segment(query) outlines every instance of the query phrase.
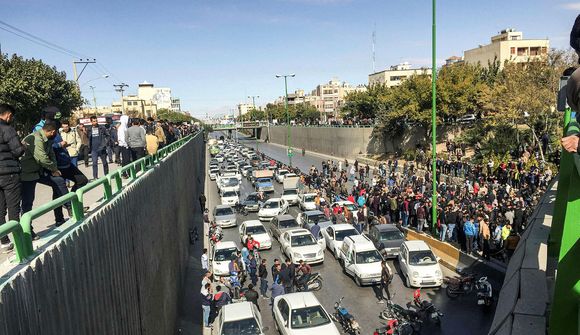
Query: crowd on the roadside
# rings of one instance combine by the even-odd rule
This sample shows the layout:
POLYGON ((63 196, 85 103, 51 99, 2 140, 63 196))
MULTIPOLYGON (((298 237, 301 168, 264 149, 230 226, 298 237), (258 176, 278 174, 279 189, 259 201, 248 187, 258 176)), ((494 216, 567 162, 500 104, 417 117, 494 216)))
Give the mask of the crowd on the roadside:
MULTIPOLYGON (((52 199, 56 199, 87 184, 89 180, 78 167, 79 160, 83 160, 87 168, 91 159, 93 179, 98 179, 100 159, 105 175, 109 173, 109 164, 116 163, 124 166, 147 155, 155 154, 158 149, 194 131, 194 126, 161 121, 134 119, 130 120, 127 115, 122 115, 117 125, 108 117, 106 124, 99 124, 97 116, 90 117, 90 124, 85 125, 81 123, 75 126, 72 122, 62 119, 60 110, 55 107, 46 107, 39 114, 40 120, 28 135, 21 132, 22 140, 12 124, 19 112, 13 107, 6 104, 0 104, 0 225, 5 223, 7 214, 9 220, 19 220, 21 213, 26 213, 32 209, 35 198, 36 184, 42 184, 52 188, 52 199)), ((73 216, 70 202, 54 209, 55 226, 60 226, 66 221, 63 211, 64 206, 69 217, 73 216)), ((2 251, 11 251, 14 246, 6 234, 0 241, 2 251)), ((31 234, 33 239, 39 239, 33 228, 31 234)))

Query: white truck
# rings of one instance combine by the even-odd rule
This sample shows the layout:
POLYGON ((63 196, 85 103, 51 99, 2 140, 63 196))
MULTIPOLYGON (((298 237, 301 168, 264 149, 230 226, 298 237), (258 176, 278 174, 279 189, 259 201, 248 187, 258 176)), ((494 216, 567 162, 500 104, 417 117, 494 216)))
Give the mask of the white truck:
POLYGON ((297 205, 299 202, 299 188, 300 178, 296 176, 294 177, 288 177, 288 174, 283 180, 283 192, 281 198, 287 201, 291 205, 297 205))

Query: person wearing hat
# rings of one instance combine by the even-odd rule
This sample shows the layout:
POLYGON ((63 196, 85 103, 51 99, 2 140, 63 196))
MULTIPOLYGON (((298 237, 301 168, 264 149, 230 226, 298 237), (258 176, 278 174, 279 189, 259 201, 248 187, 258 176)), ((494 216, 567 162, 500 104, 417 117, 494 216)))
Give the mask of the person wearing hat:
MULTIPOLYGON (((15 108, 6 104, 0 104, 0 205, 0 226, 6 223, 5 217, 7 213, 9 220, 19 220, 21 195, 20 180, 20 173, 21 169, 19 159, 25 152, 25 145, 21 143, 16 132, 15 128, 11 125, 13 121, 15 112, 15 108)), ((0 239, 0 245, 3 250, 8 251, 13 249, 13 245, 10 241, 9 237, 6 235, 0 239)))

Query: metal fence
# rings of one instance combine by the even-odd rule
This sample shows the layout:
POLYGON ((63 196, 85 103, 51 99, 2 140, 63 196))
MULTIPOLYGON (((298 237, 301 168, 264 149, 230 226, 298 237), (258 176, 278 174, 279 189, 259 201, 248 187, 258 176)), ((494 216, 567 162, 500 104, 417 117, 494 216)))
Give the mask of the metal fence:
POLYGON ((53 210, 58 207, 70 202, 73 214, 71 220, 76 223, 80 222, 85 218, 84 207, 84 195, 88 192, 94 189, 103 186, 103 191, 104 203, 108 202, 122 191, 123 187, 123 176, 126 175, 130 183, 133 182, 171 153, 178 149, 200 133, 198 133, 183 138, 160 149, 154 155, 149 155, 116 170, 100 178, 89 183, 75 192, 71 192, 23 214, 19 221, 10 221, 0 226, 0 238, 11 233, 15 249, 16 261, 21 263, 32 259, 35 255, 32 240, 31 229, 32 221, 53 210))

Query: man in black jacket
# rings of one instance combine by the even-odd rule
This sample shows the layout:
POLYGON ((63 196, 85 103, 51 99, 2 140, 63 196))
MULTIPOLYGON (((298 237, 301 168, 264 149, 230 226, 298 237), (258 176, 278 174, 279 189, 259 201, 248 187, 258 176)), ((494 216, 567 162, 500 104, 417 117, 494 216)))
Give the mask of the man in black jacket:
POLYGON ((253 284, 249 284, 248 286, 248 290, 244 293, 246 294, 244 295, 247 301, 252 302, 260 311, 260 308, 258 304, 258 296, 259 298, 258 292, 254 290, 254 286, 253 284))
POLYGON ((91 116, 90 119, 91 123, 91 127, 88 129, 87 133, 89 140, 89 148, 91 153, 93 176, 94 180, 98 178, 98 159, 100 158, 103 165, 105 175, 109 173, 109 169, 107 159, 107 155, 106 148, 110 141, 109 133, 105 127, 98 124, 98 120, 96 116, 91 116))
MULTIPOLYGON (((21 169, 19 159, 24 153, 26 148, 20 141, 14 128, 11 124, 14 116, 15 110, 12 106, 5 104, 0 104, 0 225, 5 224, 7 211, 9 220, 18 220, 20 212, 21 191, 20 182, 20 173, 21 169)), ((3 236, 0 241, 1 247, 4 251, 9 251, 13 249, 13 245, 7 236, 3 236)))

